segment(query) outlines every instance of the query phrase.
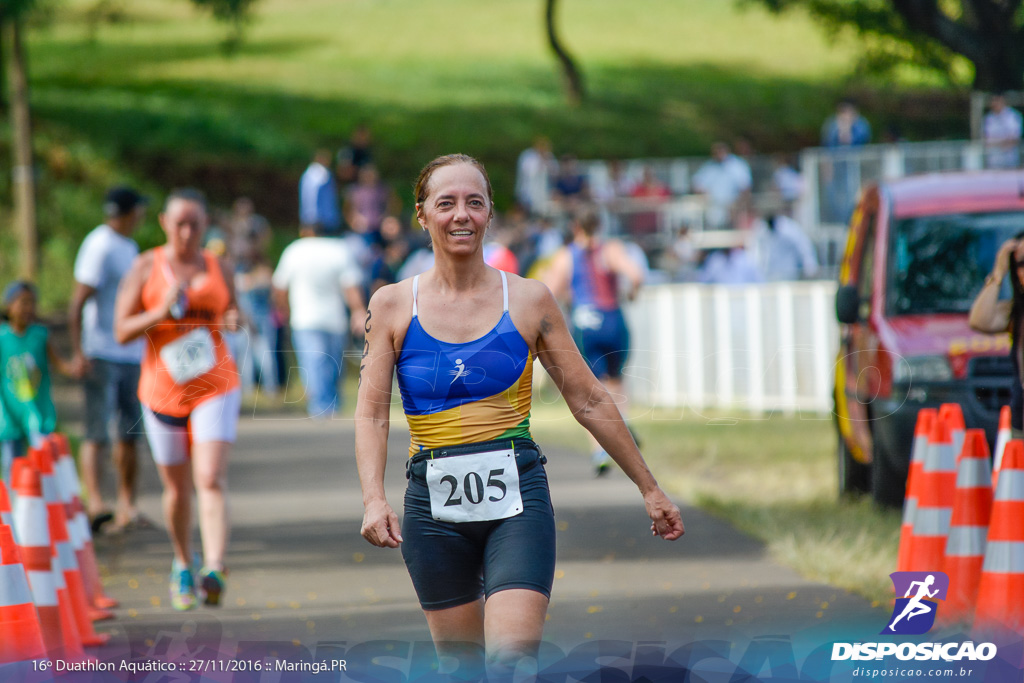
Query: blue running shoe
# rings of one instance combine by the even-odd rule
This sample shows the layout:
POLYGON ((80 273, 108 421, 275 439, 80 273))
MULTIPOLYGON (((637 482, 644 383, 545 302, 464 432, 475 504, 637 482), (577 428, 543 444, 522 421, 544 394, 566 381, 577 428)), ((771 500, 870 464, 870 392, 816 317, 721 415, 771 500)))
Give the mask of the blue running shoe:
POLYGON ((197 606, 193 574, 189 568, 180 566, 174 562, 169 579, 170 587, 170 598, 172 607, 178 611, 185 611, 193 609, 197 606))
POLYGON ((204 593, 204 604, 208 606, 219 606, 223 594, 225 589, 226 579, 226 571, 203 568, 200 573, 200 577, 201 587, 204 593))

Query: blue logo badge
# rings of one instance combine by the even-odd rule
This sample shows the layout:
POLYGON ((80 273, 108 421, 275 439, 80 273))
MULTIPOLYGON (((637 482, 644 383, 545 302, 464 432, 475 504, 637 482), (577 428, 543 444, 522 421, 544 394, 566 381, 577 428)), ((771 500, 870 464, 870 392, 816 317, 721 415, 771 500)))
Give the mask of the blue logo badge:
POLYGON ((945 600, 949 585, 949 578, 944 572, 895 572, 890 575, 897 596, 892 614, 888 624, 881 634, 918 635, 928 632, 934 624, 938 606, 937 600, 945 600))

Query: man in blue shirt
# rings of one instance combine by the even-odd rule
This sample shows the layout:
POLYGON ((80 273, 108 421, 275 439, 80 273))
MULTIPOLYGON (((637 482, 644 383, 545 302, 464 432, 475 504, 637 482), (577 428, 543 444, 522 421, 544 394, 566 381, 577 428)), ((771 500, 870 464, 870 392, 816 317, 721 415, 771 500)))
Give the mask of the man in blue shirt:
POLYGON ((300 181, 300 221, 302 225, 315 229, 320 235, 340 232, 342 223, 338 200, 337 184, 329 168, 332 158, 331 152, 325 149, 321 149, 316 152, 314 159, 303 174, 300 181))

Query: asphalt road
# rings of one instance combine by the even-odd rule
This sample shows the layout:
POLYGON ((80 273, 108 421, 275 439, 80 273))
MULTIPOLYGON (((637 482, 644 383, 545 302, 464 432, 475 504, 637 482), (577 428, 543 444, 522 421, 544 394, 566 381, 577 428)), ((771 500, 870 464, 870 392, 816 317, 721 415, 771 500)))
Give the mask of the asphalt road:
MULTIPOLYGON (((233 533, 228 562, 230 576, 224 606, 181 614, 171 610, 166 590, 171 551, 162 526, 158 483, 150 460, 144 461, 140 508, 161 527, 96 538, 97 552, 108 593, 122 602, 115 619, 96 626, 114 637, 101 658, 144 654, 169 657, 195 655, 198 644, 229 655, 244 649, 238 643, 262 643, 284 657, 379 641, 428 642, 429 635, 399 551, 373 548, 359 536, 362 508, 354 456, 352 423, 346 419, 317 423, 296 417, 249 417, 243 419, 229 474, 233 533)), ((840 589, 808 581, 768 559, 761 544, 696 508, 682 505, 687 534, 675 543, 651 537, 640 495, 620 471, 596 480, 583 453, 546 448, 557 527, 558 562, 545 639, 565 652, 591 641, 688 643, 721 637, 731 641, 846 628, 860 622, 879 629, 887 613, 840 589)), ((389 499, 400 512, 408 435, 396 427, 392 432, 386 485, 389 499)))

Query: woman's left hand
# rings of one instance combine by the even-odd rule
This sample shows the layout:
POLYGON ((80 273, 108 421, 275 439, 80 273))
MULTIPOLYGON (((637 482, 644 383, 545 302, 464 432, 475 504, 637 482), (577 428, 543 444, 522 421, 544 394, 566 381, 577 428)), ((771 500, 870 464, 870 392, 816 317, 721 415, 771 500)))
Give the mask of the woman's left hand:
POLYGON ((659 487, 655 487, 644 495, 645 507, 652 522, 651 529, 653 535, 662 537, 667 540, 675 540, 682 536, 685 532, 679 508, 673 504, 659 487))

